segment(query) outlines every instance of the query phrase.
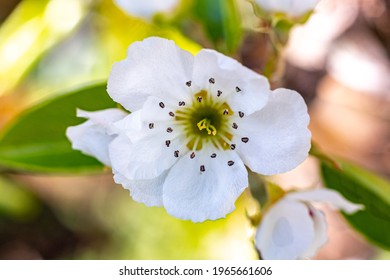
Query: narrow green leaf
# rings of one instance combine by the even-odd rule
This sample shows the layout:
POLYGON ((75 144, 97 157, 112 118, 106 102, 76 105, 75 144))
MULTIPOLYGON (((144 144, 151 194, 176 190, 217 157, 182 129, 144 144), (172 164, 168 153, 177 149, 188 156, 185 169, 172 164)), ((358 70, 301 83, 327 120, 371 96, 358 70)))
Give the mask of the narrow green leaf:
POLYGON ((339 191, 344 196, 351 201, 365 205, 365 209, 351 216, 345 215, 346 219, 360 232, 377 245, 389 250, 390 248, 390 182, 380 177, 373 173, 349 163, 342 161, 339 169, 332 165, 322 163, 321 167, 323 177, 326 187, 339 191))
POLYGON ((226 42, 227 51, 230 53, 234 53, 239 46, 242 36, 242 30, 241 19, 237 5, 234 0, 227 1, 223 1, 224 5, 221 7, 223 15, 224 35, 226 42))
POLYGON ((72 149, 70 143, 65 135, 66 128, 86 121, 76 117, 76 109, 78 108, 89 111, 93 111, 117 106, 106 93, 106 84, 100 84, 76 90, 50 100, 33 108, 26 112, 11 125, 0 137, 0 166, 9 169, 13 169, 25 171, 54 172, 62 173, 67 172, 95 171, 102 170, 103 166, 96 160, 72 149))
POLYGON ((235 0, 199 0, 195 2, 194 12, 197 17, 202 23, 205 30, 208 36, 218 50, 229 53, 234 53, 238 47, 242 36, 241 19, 235 0))

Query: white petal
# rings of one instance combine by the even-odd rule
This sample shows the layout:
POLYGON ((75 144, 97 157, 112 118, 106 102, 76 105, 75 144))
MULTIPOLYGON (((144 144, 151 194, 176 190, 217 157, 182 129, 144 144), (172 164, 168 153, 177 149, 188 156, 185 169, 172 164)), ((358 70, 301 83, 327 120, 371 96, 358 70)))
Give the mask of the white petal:
POLYGON ((107 90, 110 96, 116 101, 132 112, 141 109, 148 96, 155 96, 161 98, 164 102, 177 104, 175 103, 181 100, 187 101, 191 99, 190 90, 185 83, 190 80, 193 63, 193 56, 189 53, 179 48, 173 41, 156 37, 151 37, 139 42, 134 43, 129 47, 127 58, 114 64, 109 77, 107 90))
MULTIPOLYGON (((170 168, 178 159, 175 155, 175 151, 179 151, 179 157, 187 152, 187 148, 184 143, 183 139, 180 137, 176 137, 165 131, 159 130, 156 127, 152 132, 142 133, 140 136, 139 141, 131 143, 131 148, 128 149, 129 153, 124 154, 123 146, 125 141, 122 137, 117 141, 113 141, 110 146, 110 155, 113 167, 117 165, 125 166, 125 170, 121 171, 125 177, 131 180, 149 180, 157 177, 166 170, 170 168), (171 141, 169 147, 167 147, 166 142, 167 140, 171 141)), ((131 142, 130 137, 127 142, 131 142)))
POLYGON ((282 199, 274 205, 266 212, 256 233, 255 240, 256 246, 261 253, 263 259, 299 259, 303 253, 307 251, 314 237, 314 228, 313 221, 310 216, 307 207, 303 204, 282 199))
POLYGON ((136 141, 139 137, 140 133, 139 132, 146 126, 142 124, 141 117, 141 110, 138 110, 128 115, 124 118, 116 122, 114 122, 109 132, 115 134, 126 134, 132 141, 136 141))
POLYGON ((107 135, 112 123, 126 116, 126 113, 118 109, 108 109, 94 112, 89 112, 78 110, 77 116, 90 119, 80 125, 69 127, 67 128, 66 135, 72 144, 72 148, 81 151, 85 154, 92 156, 96 158, 105 165, 110 166, 111 162, 108 153, 108 145, 114 138, 114 136, 107 135))
POLYGON ((319 0, 255 0, 265 11, 274 12, 281 12, 293 16, 300 16, 314 9, 319 0))
POLYGON ((97 111, 90 112, 79 109, 77 109, 77 116, 83 118, 89 119, 95 124, 105 128, 105 129, 109 129, 113 123, 127 116, 127 113, 122 110, 111 108, 113 109, 108 109, 97 111))
POLYGON ((318 0, 296 0, 292 2, 291 6, 291 10, 287 12, 293 16, 300 16, 305 14, 314 9, 317 4, 320 1, 318 0))
POLYGON ((290 7, 291 0, 255 0, 259 6, 265 10, 266 11, 275 12, 282 12, 288 10, 290 7))
POLYGON ((286 89, 276 89, 270 96, 269 102, 263 109, 241 119, 235 140, 234 141, 238 143, 237 150, 246 165, 255 172, 267 175, 282 173, 290 170, 296 167, 307 158, 310 147, 311 134, 307 127, 309 122, 309 116, 307 112, 307 107, 303 99, 297 92, 286 89), (241 137, 249 137, 249 142, 242 144, 241 137))
POLYGON ((133 145, 129 139, 126 134, 120 134, 111 142, 108 149, 110 158, 111 158, 112 167, 114 174, 119 174, 123 176, 126 180, 130 181, 132 179, 128 175, 129 170, 130 166, 129 167, 128 157, 131 152, 133 148, 133 145))
POLYGON ((102 164, 109 166, 111 165, 110 159, 108 155, 107 149, 109 144, 115 136, 110 136, 90 121, 87 121, 80 125, 67 128, 66 134, 68 138, 72 143, 72 148, 80 151, 87 155, 92 156, 99 160, 102 164))
POLYGON ((270 87, 267 79, 244 66, 235 60, 213 50, 203 49, 195 56, 193 79, 195 85, 202 89, 210 90, 216 97, 218 90, 222 91, 221 99, 226 97, 229 105, 235 112, 242 111, 248 114, 260 109, 266 104, 270 91, 270 87), (214 79, 215 83, 213 84, 209 82, 210 77, 214 79), (241 90, 237 93, 236 86, 241 90))
POLYGON ((126 13, 149 19, 155 14, 161 12, 166 12, 172 9, 178 2, 178 0, 149 0, 145 1, 135 0, 114 0, 117 6, 124 10, 126 13))
POLYGON ((177 110, 177 106, 173 106, 169 104, 164 104, 164 108, 161 108, 160 105, 161 99, 153 96, 150 96, 144 104, 141 110, 141 120, 147 124, 152 123, 154 124, 158 122, 162 122, 173 121, 174 119, 175 118, 168 114, 173 113, 177 110))
MULTIPOLYGON (((151 137, 158 131, 166 130, 169 127, 175 128, 176 126, 174 122, 175 119, 169 114, 176 111, 178 109, 176 107, 167 105, 164 104, 164 108, 161 108, 159 104, 161 99, 152 96, 150 98, 149 96, 141 110, 136 111, 121 120, 113 124, 113 129, 117 134, 124 133, 129 137, 132 142, 136 142, 145 137, 151 137)), ((174 135, 178 133, 173 133, 174 135)))
POLYGON ((363 205, 353 203, 347 200, 336 191, 328 189, 319 189, 315 190, 289 193, 286 197, 291 200, 297 200, 307 202, 314 202, 312 201, 321 202, 326 202, 335 208, 342 210, 347 213, 351 214, 355 212, 364 208, 363 205))
POLYGON ((163 191, 163 203, 168 213, 180 219, 191 220, 194 222, 202 222, 208 219, 213 220, 224 217, 235 209, 234 203, 241 193, 248 186, 247 172, 242 162, 236 154, 230 151, 217 153, 217 158, 210 158, 211 153, 202 151, 196 153, 196 158, 190 159, 190 153, 181 158, 171 169, 164 184, 163 191), (199 166, 204 165, 205 171, 201 172, 199 166), (227 166, 230 160, 235 162, 232 166, 227 166))
POLYGON ((168 136, 164 137, 156 133, 153 137, 146 137, 140 141, 134 144, 132 152, 128 155, 129 169, 128 177, 134 180, 145 180, 152 179, 158 176, 173 165, 178 159, 175 155, 175 151, 179 151, 179 155, 186 154, 187 149, 182 138, 175 138, 170 140, 171 142, 169 147, 167 147, 165 141, 170 138, 168 136))
POLYGON ((328 239, 327 230, 327 224, 324 213, 310 205, 306 205, 309 209, 314 225, 314 237, 310 246, 307 250, 306 252, 301 255, 301 258, 311 258, 315 256, 319 248, 320 248, 326 243, 328 239))
POLYGON ((116 183, 123 185, 124 188, 129 189, 132 197, 135 201, 141 202, 148 206, 162 206, 162 191, 163 183, 168 172, 164 172, 159 176, 149 180, 131 180, 128 175, 131 165, 129 164, 128 157, 133 148, 133 145, 128 137, 124 134, 119 134, 112 142, 109 148, 110 156, 112 159, 112 168, 114 175, 114 179, 116 183))
POLYGON ((136 201, 144 204, 147 206, 163 206, 162 196, 163 184, 167 174, 167 171, 162 173, 161 175, 156 178, 150 180, 130 181, 125 177, 118 173, 114 171, 114 179, 116 183, 121 184, 124 188, 129 189, 131 197, 136 201))

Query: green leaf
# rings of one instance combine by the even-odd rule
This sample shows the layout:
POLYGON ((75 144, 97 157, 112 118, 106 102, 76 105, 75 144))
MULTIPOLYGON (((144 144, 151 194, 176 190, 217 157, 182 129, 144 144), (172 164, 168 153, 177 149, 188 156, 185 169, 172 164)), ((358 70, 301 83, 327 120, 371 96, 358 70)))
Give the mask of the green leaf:
POLYGON ((208 36, 218 50, 229 53, 234 53, 238 47, 242 36, 241 19, 235 0, 199 0, 195 2, 194 12, 197 17, 202 23, 206 31, 208 36))
POLYGON ((345 214, 346 219, 359 231, 374 243, 388 250, 390 249, 390 182, 380 177, 373 173, 345 161, 340 161, 340 168, 337 168, 333 165, 327 164, 323 162, 321 166, 323 177, 326 187, 339 191, 344 196, 351 201, 360 204, 364 204, 365 209, 350 216, 345 214))
POLYGON ((9 169, 13 169, 25 171, 44 172, 56 172, 60 173, 67 172, 97 171, 102 170, 103 166, 96 160, 72 149, 70 143, 65 135, 66 128, 86 121, 76 117, 76 107, 88 111, 98 110, 117 106, 106 93, 106 84, 100 84, 76 90, 47 101, 32 108, 16 120, 0 137, 0 166, 9 169))

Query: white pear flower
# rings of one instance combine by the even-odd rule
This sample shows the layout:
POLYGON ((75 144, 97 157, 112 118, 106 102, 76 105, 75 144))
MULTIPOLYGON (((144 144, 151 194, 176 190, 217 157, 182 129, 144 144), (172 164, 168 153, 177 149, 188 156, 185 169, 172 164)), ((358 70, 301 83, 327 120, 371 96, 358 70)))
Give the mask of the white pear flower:
POLYGON ((299 17, 313 10, 317 4, 321 0, 255 0, 256 3, 265 11, 273 13, 283 13, 290 16, 295 17, 299 17))
POLYGON ((179 2, 179 0, 114 0, 115 4, 129 15, 132 15, 147 19, 151 19, 155 14, 160 13, 168 12, 175 8, 179 2))
MULTIPOLYGON (((209 219, 213 220, 224 217, 233 210, 235 201, 248 185, 246 165, 255 172, 268 175, 285 172, 294 168, 306 159, 310 146, 311 134, 307 127, 309 119, 305 102, 297 92, 283 88, 272 91, 266 78, 243 66, 233 59, 209 49, 203 49, 195 56, 179 48, 173 41, 152 37, 133 44, 129 47, 127 58, 114 64, 108 80, 108 94, 117 102, 132 113, 112 125, 111 130, 116 136, 108 146, 102 143, 101 150, 108 150, 115 181, 130 190, 132 198, 149 206, 162 206, 173 216, 198 222, 209 219)), ((84 141, 73 137, 72 141, 84 141)))
POLYGON ((363 208, 363 206, 349 202, 336 191, 325 189, 319 189, 317 190, 288 193, 268 209, 265 213, 255 235, 255 243, 257 248, 260 252, 263 259, 268 259, 272 260, 277 259, 283 260, 292 259, 302 259, 314 257, 319 248, 323 246, 328 240, 327 231, 327 224, 324 213, 312 206, 311 202, 328 202, 333 208, 342 210, 347 213, 351 214, 363 208))

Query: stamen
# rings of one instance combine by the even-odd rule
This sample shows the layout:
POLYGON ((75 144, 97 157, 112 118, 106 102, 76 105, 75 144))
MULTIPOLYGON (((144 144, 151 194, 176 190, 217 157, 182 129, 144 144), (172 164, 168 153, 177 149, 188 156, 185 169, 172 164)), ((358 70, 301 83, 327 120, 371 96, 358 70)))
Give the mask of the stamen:
POLYGON ((185 118, 189 116, 185 113, 186 112, 181 111, 177 111, 174 113, 178 116, 184 117, 185 118))
POLYGON ((249 140, 249 138, 248 137, 245 137, 241 138, 241 140, 243 143, 247 143, 249 140))
POLYGON ((160 102, 159 105, 162 109, 163 108, 165 107, 165 104, 162 102, 160 102))
POLYGON ((149 123, 149 129, 153 129, 154 127, 154 123, 149 123))
POLYGON ((241 90, 237 85, 235 89, 236 89, 236 92, 240 92, 241 90))
POLYGON ((179 156, 179 152, 177 149, 174 153, 174 157, 178 158, 179 156))
POLYGON ((197 100, 200 102, 202 102, 202 100, 203 98, 199 96, 198 98, 197 96, 197 100))
POLYGON ((222 91, 218 90, 217 93, 217 97, 220 97, 222 95, 222 91))
POLYGON ((185 106, 185 102, 184 101, 180 101, 179 104, 179 106, 185 106))
POLYGON ((226 108, 223 112, 223 115, 228 115, 229 113, 229 112, 226 108))
POLYGON ((195 158, 195 152, 192 152, 190 156, 191 159, 195 158))
MULTIPOLYGON (((230 139, 225 135, 220 133, 219 136, 225 143, 222 145, 225 145, 230 146, 226 143, 228 143, 232 140, 230 139)), ((222 149, 224 149, 223 146, 222 149)))
POLYGON ((217 133, 217 132, 216 128, 212 125, 211 124, 210 120, 209 120, 206 118, 197 123, 198 128, 200 131, 206 128, 208 135, 212 135, 211 134, 215 136, 217 133))
POLYGON ((205 172, 205 166, 203 165, 200 166, 200 171, 203 172, 205 172))
POLYGON ((244 113, 241 111, 239 111, 239 115, 241 119, 242 118, 244 117, 244 113))
POLYGON ((196 137, 194 142, 193 149, 195 149, 196 150, 200 141, 200 137, 198 137, 200 136, 196 137))
POLYGON ((231 146, 230 144, 231 150, 235 150, 236 146, 235 144, 231 144, 231 146))
POLYGON ((228 166, 230 166, 234 165, 234 161, 228 161, 228 166))
POLYGON ((213 153, 210 157, 212 158, 216 158, 217 155, 215 154, 217 153, 213 153))
POLYGON ((172 118, 173 117, 176 115, 172 112, 169 112, 169 114, 172 118))
POLYGON ((170 127, 168 127, 167 130, 168 133, 172 133, 173 131, 174 130, 170 127))
POLYGON ((186 81, 186 85, 189 87, 191 87, 192 81, 188 81, 187 83, 186 81))
POLYGON ((237 129, 238 127, 239 126, 235 123, 233 123, 232 127, 233 129, 237 129))
POLYGON ((168 148, 171 142, 170 140, 166 140, 165 143, 168 148))
MULTIPOLYGON (((224 146, 229 142, 225 142, 221 143, 220 140, 220 139, 217 141, 213 141, 213 143, 217 148, 219 150, 225 150, 225 147, 224 146)), ((221 137, 221 134, 220 135, 221 137)), ((223 138, 222 139, 223 141, 223 138)))
POLYGON ((214 78, 210 78, 209 81, 209 83, 214 84, 215 84, 215 79, 214 78))

